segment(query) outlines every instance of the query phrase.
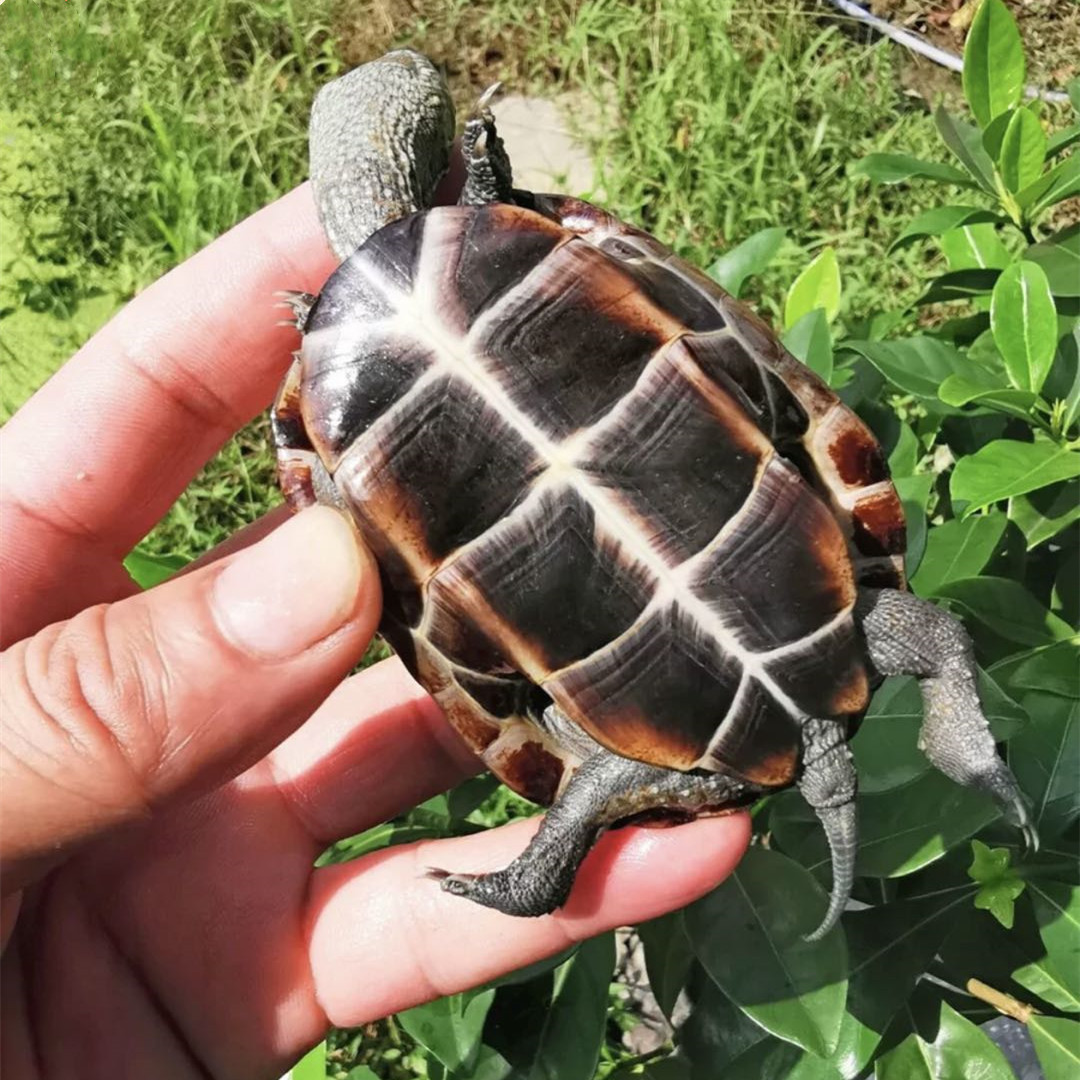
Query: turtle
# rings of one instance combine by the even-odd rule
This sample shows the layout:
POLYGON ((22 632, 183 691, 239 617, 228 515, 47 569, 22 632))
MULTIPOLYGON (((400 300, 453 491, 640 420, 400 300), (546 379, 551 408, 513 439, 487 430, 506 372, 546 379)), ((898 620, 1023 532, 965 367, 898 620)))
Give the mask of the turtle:
POLYGON ((818 376, 788 353, 764 321, 652 235, 581 199, 518 190, 485 93, 468 116, 459 142, 465 177, 457 205, 434 205, 434 190, 450 165, 456 127, 452 100, 439 70, 418 52, 401 48, 363 65, 319 89, 310 120, 310 176, 320 219, 340 263, 318 294, 284 294, 302 338, 271 414, 281 487, 294 509, 321 501, 350 514, 378 561, 385 596, 381 632, 470 747, 503 783, 549 810, 527 848, 505 868, 481 875, 430 870, 444 890, 514 916, 542 916, 566 903, 578 866, 602 831, 630 822, 671 823, 732 811, 795 784, 824 827, 834 871, 827 910, 811 941, 831 931, 848 902, 856 852, 856 775, 847 741, 877 682, 887 675, 916 675, 926 708, 919 742, 931 763, 956 782, 988 791, 1032 845, 1037 841, 1024 797, 997 749, 978 697, 972 643, 957 618, 905 588, 905 517, 880 444, 866 424, 818 376))

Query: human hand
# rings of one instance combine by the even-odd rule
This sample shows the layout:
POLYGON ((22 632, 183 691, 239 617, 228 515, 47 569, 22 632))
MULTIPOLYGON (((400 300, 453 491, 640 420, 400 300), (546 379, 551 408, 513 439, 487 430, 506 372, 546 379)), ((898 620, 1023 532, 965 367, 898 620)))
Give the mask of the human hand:
POLYGON ((389 818, 480 768, 396 659, 345 679, 378 624, 379 578, 350 524, 329 508, 313 508, 284 523, 276 513, 190 571, 144 594, 130 581, 121 561, 231 433, 268 405, 295 344, 295 332, 275 326, 271 295, 282 287, 317 291, 332 267, 306 186, 252 217, 138 297, 45 386, 0 433, 0 552, 2 633, 0 798, 4 952, 2 963, 3 1068, 20 1077, 92 1076, 276 1077, 332 1024, 351 1026, 489 980, 615 925, 643 920, 691 901, 728 874, 748 842, 748 819, 742 814, 666 830, 626 829, 606 835, 586 860, 567 906, 544 919, 514 919, 447 895, 423 876, 429 864, 479 871, 504 865, 523 848, 536 824, 527 822, 464 838, 397 847, 317 871, 312 864, 328 843, 389 818))

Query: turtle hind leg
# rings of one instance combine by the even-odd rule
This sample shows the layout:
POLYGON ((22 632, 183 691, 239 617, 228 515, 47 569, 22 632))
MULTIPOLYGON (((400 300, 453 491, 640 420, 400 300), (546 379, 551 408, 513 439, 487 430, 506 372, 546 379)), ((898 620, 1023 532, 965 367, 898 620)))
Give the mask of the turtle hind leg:
POLYGON ((513 916, 541 916, 561 907, 568 898, 578 867, 600 834, 608 828, 649 811, 663 809, 692 815, 697 811, 745 804, 760 793, 754 786, 722 774, 685 773, 640 763, 599 749, 580 766, 544 818, 539 829, 523 853, 502 870, 480 875, 460 874, 434 869, 428 872, 446 891, 513 916))
POLYGON ((987 791, 1003 809, 1007 820, 1022 830, 1028 847, 1037 850, 1038 838, 1025 799, 1010 769, 999 755, 977 693, 976 672, 972 643, 959 621, 945 611, 904 591, 861 589, 855 612, 862 629, 873 665, 882 675, 911 674, 919 678, 924 705, 924 717, 918 744, 933 765, 957 783, 987 791))
POLYGON ((461 148, 466 170, 466 179, 459 201, 459 205, 479 205, 496 202, 514 202, 511 165, 502 140, 497 132, 493 115, 488 105, 501 84, 496 83, 482 94, 467 121, 462 135, 461 148))
POLYGON ((803 749, 802 770, 798 786, 808 804, 813 808, 825 831, 831 855, 833 881, 827 912, 818 928, 805 937, 807 941, 819 941, 835 926, 847 905, 853 882, 857 844, 856 795, 857 779, 846 737, 846 725, 840 721, 808 719, 802 727, 803 749))

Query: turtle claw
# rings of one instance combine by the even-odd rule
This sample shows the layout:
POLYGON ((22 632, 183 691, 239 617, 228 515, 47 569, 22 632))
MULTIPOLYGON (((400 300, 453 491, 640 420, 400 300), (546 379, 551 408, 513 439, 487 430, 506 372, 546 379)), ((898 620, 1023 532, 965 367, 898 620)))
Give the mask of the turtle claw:
POLYGON ((317 298, 314 294, 301 291, 287 290, 279 290, 273 294, 281 299, 274 306, 278 308, 286 308, 292 311, 293 318, 278 321, 277 325, 294 327, 300 331, 304 330, 311 310, 317 298))

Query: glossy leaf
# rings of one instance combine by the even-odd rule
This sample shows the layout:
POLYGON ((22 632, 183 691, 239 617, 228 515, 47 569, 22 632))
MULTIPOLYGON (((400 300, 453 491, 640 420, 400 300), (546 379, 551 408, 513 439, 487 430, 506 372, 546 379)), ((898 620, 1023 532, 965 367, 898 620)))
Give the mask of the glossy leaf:
MULTIPOLYGON (((325 1080, 327 1069, 326 1053, 327 1047, 324 1040, 307 1053, 290 1071, 283 1080, 325 1080)), ((362 1078, 363 1073, 357 1073, 358 1080, 362 1078)))
POLYGON ((1030 894, 1042 941, 1071 994, 1080 997, 1080 887, 1041 878, 1033 878, 1029 883, 1030 894))
POLYGON ((986 128, 998 115, 1018 104, 1022 96, 1025 74, 1025 58, 1020 34, 1009 10, 1001 0, 983 0, 970 28, 964 50, 963 83, 965 96, 978 123, 986 128))
POLYGON ((855 1076, 870 1061, 891 1021, 913 991, 920 976, 926 971, 955 919, 962 914, 968 902, 967 893, 953 891, 930 898, 892 903, 847 913, 843 922, 849 950, 849 985, 846 1009, 836 1050, 829 1059, 845 1077, 855 1076))
POLYGON ((961 300, 971 300, 991 293, 1001 271, 994 267, 950 271, 935 278, 924 293, 917 301, 919 305, 950 302, 961 300))
POLYGON ((1048 137, 1046 154, 1048 160, 1070 148, 1080 141, 1080 124, 1076 124, 1055 133, 1048 137))
POLYGON ((1038 395, 1030 391, 986 385, 991 378, 975 383, 964 377, 954 375, 949 377, 939 386, 938 395, 944 404, 959 408, 970 405, 993 410, 1024 419, 1028 419, 1035 404, 1039 399, 1038 395))
POLYGON ((1080 1073, 1080 1022, 1062 1018, 1035 1016, 1028 1022, 1028 1028, 1046 1080, 1075 1080, 1080 1073))
POLYGON ((990 576, 981 576, 950 582, 938 588, 936 595, 949 600, 968 617, 977 620, 1005 640, 1029 647, 1042 645, 1069 638, 1073 632, 1071 627, 1056 615, 1047 609, 1020 583, 1012 579, 990 576))
POLYGON ((978 269, 1002 269, 1011 263, 1012 256, 999 237, 992 224, 969 224, 943 233, 940 238, 940 244, 951 271, 978 269))
POLYGON ((647 972, 650 986, 662 1011, 670 1019, 681 991, 685 985, 694 955, 692 947, 686 934, 682 912, 678 911, 639 925, 638 930, 644 951, 647 972))
POLYGON ((1080 482, 1071 481, 1052 488, 1043 489, 1034 496, 1017 496, 1009 500, 1008 516, 1024 534, 1028 551, 1032 550, 1054 537, 1080 518, 1080 482))
POLYGON ((842 1073, 818 1056, 802 1050, 793 1045, 774 1038, 766 1038, 725 1066, 722 1080, 843 1080, 842 1073))
POLYGON ((998 215, 986 209, 972 206, 945 206, 931 209, 919 215, 909 223, 889 248, 891 252, 907 246, 921 238, 939 236, 965 225, 999 221, 998 215))
POLYGON ((1032 186, 1033 191, 1023 190, 1017 197, 1017 201, 1024 205, 1032 204, 1032 213, 1038 213, 1053 205, 1080 194, 1080 156, 1074 154, 1059 163, 1032 186))
POLYGON ((792 326, 783 333, 782 340, 788 351, 829 383, 833 375, 833 352, 832 339, 825 310, 818 307, 807 312, 792 326))
POLYGON ((765 1029, 818 1055, 826 1055, 835 1047, 844 1007, 846 955, 842 933, 836 928, 820 941, 808 943, 803 936, 817 926, 827 907, 825 892, 801 866, 777 852, 755 847, 750 850, 728 881, 686 910, 687 931, 699 960, 724 993, 765 1029))
POLYGON ((919 440, 912 429, 908 424, 900 423, 896 443, 889 455, 888 462, 890 472, 893 477, 901 477, 913 475, 922 453, 922 448, 919 440))
MULTIPOLYGON (((902 788, 858 796, 860 838, 856 866, 858 874, 873 877, 904 877, 929 865, 1001 815, 986 795, 957 785, 936 770, 930 769, 902 788)), ((822 880, 828 880, 830 861, 821 827, 805 802, 796 793, 785 793, 775 800, 769 823, 780 846, 822 880)))
POLYGON ((582 944, 572 957, 556 970, 553 995, 528 1068, 524 1075, 530 1080, 590 1080, 594 1077, 605 1033, 609 989, 615 962, 613 934, 604 934, 582 944))
POLYGON ((1006 187, 1014 193, 1018 193, 1036 181, 1041 174, 1047 151, 1047 138, 1038 119, 1028 108, 1019 108, 1013 114, 1005 131, 998 159, 999 172, 1006 187))
POLYGON ((684 1000, 688 1013, 679 1026, 677 1041, 680 1049, 694 1064, 694 1080, 707 1080, 714 1072, 723 1068, 758 1043, 774 1038, 727 996, 696 960, 688 978, 684 1000))
POLYGON ((907 549, 905 553, 905 572, 909 577, 916 572, 923 557, 928 527, 926 509, 934 479, 931 474, 919 474, 911 476, 894 478, 894 485, 901 500, 906 522, 907 538, 907 549))
POLYGON ((994 171, 994 163, 982 145, 982 137, 979 129, 947 113, 942 106, 935 110, 934 118, 940 134, 951 152, 960 161, 983 190, 990 194, 996 194, 994 171))
POLYGON ((1032 994, 1042 999, 1061 1011, 1079 1013, 1080 1009, 1080 997, 1071 991, 1051 958, 1043 956, 1014 970, 1011 974, 1012 979, 1032 994))
POLYGON ((919 570, 911 580, 911 588, 921 596, 931 596, 939 587, 951 581, 977 576, 990 559, 1002 538, 1007 522, 1006 516, 998 511, 983 516, 948 521, 930 531, 926 551, 919 570))
POLYGON ((926 179, 968 187, 978 186, 970 176, 952 166, 938 162, 928 162, 908 155, 885 153, 872 153, 855 164, 851 170, 854 175, 863 175, 878 183, 893 184, 915 179, 926 179))
POLYGON ((450 995, 399 1013, 397 1018, 403 1028, 449 1070, 470 1070, 475 1062, 479 1051, 483 1026, 488 1012, 494 1000, 495 989, 486 989, 450 995))
MULTIPOLYGON (((916 679, 906 676, 886 679, 874 694, 864 721, 850 743, 859 777, 859 792, 868 795, 901 787, 933 768, 918 746, 919 732, 924 714, 921 693, 916 679)), ((978 695, 997 741, 1010 740, 1025 724, 1028 718, 1022 708, 1000 688, 991 676, 980 670, 978 676, 978 695)))
POLYGON ((974 906, 978 909, 988 911, 1006 930, 1013 927, 1015 902, 1025 889, 1026 883, 1011 865, 1010 851, 1005 848, 991 848, 977 840, 972 840, 973 860, 967 873, 979 886, 974 898, 974 906))
POLYGON ((909 1035, 901 1044, 879 1059, 875 1065, 874 1080, 1015 1080, 1015 1076, 1001 1051, 979 1028, 943 1002, 937 1034, 932 1043, 925 1041, 917 1034, 909 1035))
POLYGON ((1012 671, 1009 684, 1014 688, 1031 689, 1080 700, 1080 645, 1076 639, 1060 642, 1033 652, 1012 671))
POLYGON ((893 341, 844 341, 843 347, 863 355, 887 379, 902 390, 933 401, 937 399, 938 388, 950 375, 961 374, 976 379, 978 375, 977 367, 952 345, 939 339, 921 335, 916 335, 909 338, 893 341))
POLYGON ((1066 449, 1047 441, 1027 443, 1010 440, 997 440, 957 462, 949 485, 954 502, 967 502, 966 514, 1000 501, 1040 489, 1051 484, 1080 477, 1080 453, 1066 449))
POLYGON ((818 307, 824 310, 827 321, 831 322, 839 312, 841 293, 841 281, 839 267, 834 249, 826 246, 797 277, 788 292, 784 312, 784 324, 789 330, 806 315, 818 307))
POLYGON ((1028 247, 1023 256, 1024 260, 1036 263, 1042 267, 1054 296, 1065 297, 1080 296, 1080 222, 1057 233, 1046 240, 1028 247))
POLYGON ((779 250, 786 236, 785 230, 777 227, 761 229, 730 250, 718 257, 708 270, 710 277, 734 296, 738 297, 746 280, 763 272, 771 262, 779 250))
POLYGON ((1008 761, 1021 787, 1030 801, 1034 824, 1044 844, 1065 832, 1080 816, 1080 702, 1043 691, 1031 691, 1020 700, 1030 719, 1029 724, 1008 745, 1008 761))
POLYGON ((991 306, 991 326, 995 343, 1002 356, 1010 381, 1018 389, 1039 393, 1050 370, 1058 340, 1056 310, 1045 273, 1037 263, 1021 261, 1009 266, 1002 272, 994 287, 991 306))

